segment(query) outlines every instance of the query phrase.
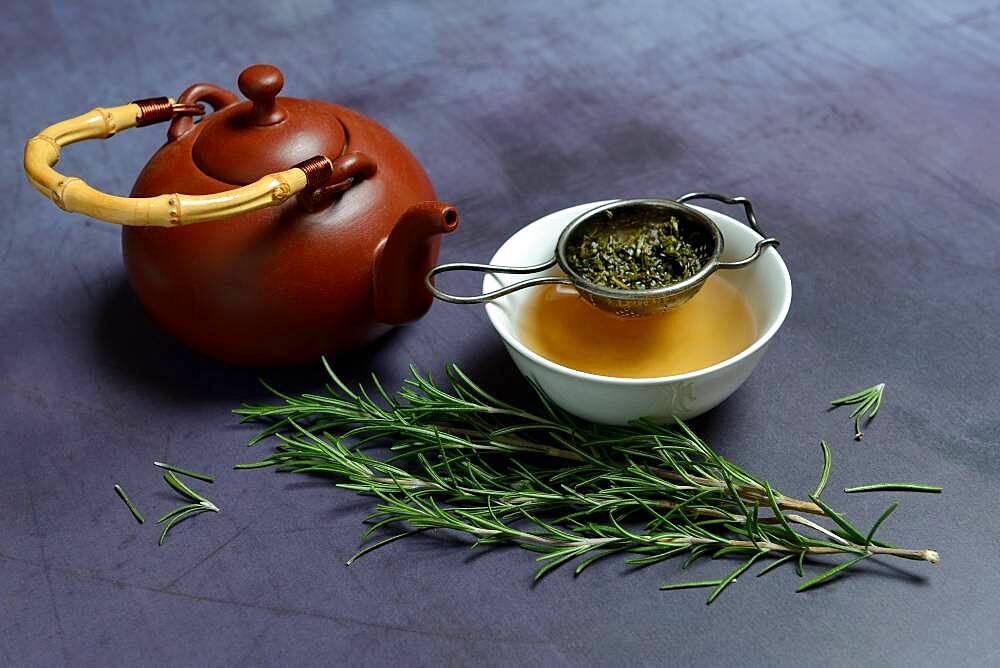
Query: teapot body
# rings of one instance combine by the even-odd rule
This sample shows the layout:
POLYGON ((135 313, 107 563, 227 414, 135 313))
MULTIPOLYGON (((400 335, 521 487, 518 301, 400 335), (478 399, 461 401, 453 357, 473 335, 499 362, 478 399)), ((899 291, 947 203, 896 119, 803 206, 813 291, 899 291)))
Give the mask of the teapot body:
MULTIPOLYGON (((280 365, 310 361, 323 354, 333 354, 371 342, 393 326, 378 319, 373 283, 378 254, 399 218, 415 203, 436 199, 429 178, 411 153, 388 131, 370 119, 341 106, 312 101, 340 119, 348 139, 347 150, 372 156, 378 167, 371 176, 346 183, 346 188, 318 206, 304 206, 300 196, 280 205, 226 219, 177 228, 123 227, 122 240, 124 261, 131 286, 152 317, 171 334, 198 351, 228 362, 249 365, 280 365)), ((193 157, 193 147, 201 130, 199 122, 163 146, 140 173, 131 193, 135 198, 174 193, 211 194, 235 187, 202 172, 193 157)), ((437 255, 439 236, 427 239, 427 262, 433 263, 437 255)))

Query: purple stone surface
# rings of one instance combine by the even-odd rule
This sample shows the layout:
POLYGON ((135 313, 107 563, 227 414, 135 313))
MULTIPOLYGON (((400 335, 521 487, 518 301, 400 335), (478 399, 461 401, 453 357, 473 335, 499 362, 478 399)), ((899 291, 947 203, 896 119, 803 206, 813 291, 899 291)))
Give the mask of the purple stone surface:
MULTIPOLYGON (((0 35, 3 46, 0 191, 6 212, 0 234, 0 665, 309 664, 764 665, 987 664, 1000 662, 998 607, 1000 376, 1000 162, 997 151, 1000 67, 1000 8, 995 1, 924 1, 890 6, 872 2, 650 3, 275 2, 205 3, 15 2, 5 5, 0 35), (332 100, 369 114, 399 136, 427 167, 441 198, 459 206, 464 223, 443 245, 441 261, 485 261, 516 228, 558 208, 594 200, 708 190, 752 196, 764 229, 780 238, 794 286, 793 310, 759 369, 738 393, 695 425, 722 453, 798 497, 811 491, 820 468, 819 438, 830 440, 835 462, 827 496, 865 527, 899 494, 841 495, 843 486, 896 479, 944 485, 944 495, 909 495, 885 527, 885 539, 941 551, 942 563, 872 562, 816 591, 797 595, 792 571, 742 579, 709 608, 703 591, 658 592, 660 583, 721 575, 732 563, 707 562, 682 575, 676 561, 634 571, 609 558, 575 580, 566 568, 532 586, 532 555, 513 549, 472 552, 431 536, 396 543, 348 567, 369 502, 318 479, 231 469, 266 452, 242 447, 251 432, 228 412, 243 400, 264 399, 258 375, 294 392, 320 386, 321 367, 272 371, 228 367, 198 356, 159 332, 127 288, 116 227, 61 213, 32 190, 19 170, 23 142, 44 126, 101 105, 178 92, 196 80, 234 87, 237 74, 252 61, 281 66, 289 96, 332 100), (185 521, 160 548, 152 520, 176 504, 151 461, 168 461, 217 474, 210 494, 224 512, 185 521), (830 398, 886 381, 886 403, 861 444, 853 441, 847 410, 826 411, 830 398), (139 527, 113 492, 120 482, 148 517, 139 527)), ((481 309, 438 303, 423 320, 333 364, 351 380, 375 371, 394 387, 411 361, 430 370, 454 360, 490 387, 516 392, 525 389, 481 309)), ((166 132, 161 126, 66 150, 61 168, 111 192, 124 193, 166 132)), ((468 275, 449 284, 472 291, 478 280, 468 275)))

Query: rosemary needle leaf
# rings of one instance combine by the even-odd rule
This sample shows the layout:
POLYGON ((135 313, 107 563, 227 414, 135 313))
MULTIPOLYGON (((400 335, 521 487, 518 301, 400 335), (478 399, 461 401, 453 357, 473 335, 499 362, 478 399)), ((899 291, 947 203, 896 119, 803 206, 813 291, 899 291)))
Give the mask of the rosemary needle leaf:
POLYGON ((797 557, 796 553, 791 553, 777 559, 759 572, 756 577, 760 577, 779 567, 785 563, 797 557))
POLYGON ((820 496, 828 481, 832 466, 832 456, 828 445, 824 440, 820 440, 820 445, 823 455, 823 466, 820 479, 812 495, 816 497, 820 496))
POLYGON ((416 530, 412 530, 400 533, 381 540, 366 547, 356 553, 346 561, 346 565, 350 566, 360 557, 385 545, 400 539, 422 532, 423 528, 416 530))
POLYGON ((625 551, 630 548, 625 547, 610 549, 599 552, 595 555, 581 561, 575 569, 574 575, 580 575, 583 571, 585 569, 595 562, 606 557, 625 551))
POLYGON ((204 502, 208 500, 204 497, 195 492, 173 475, 169 470, 163 477, 170 487, 182 495, 195 502, 204 502))
POLYGON ((633 566, 646 566, 666 560, 670 559, 677 555, 689 551, 689 546, 684 545, 664 552, 643 557, 638 557, 626 559, 625 564, 633 566))
POLYGON ((708 545, 702 545, 693 549, 688 557, 681 566, 682 570, 686 569, 694 562, 708 551, 709 547, 708 545))
POLYGON ((875 492, 882 491, 916 492, 923 493, 942 493, 943 487, 923 484, 907 483, 881 483, 876 484, 857 486, 843 489, 845 493, 875 492))
POLYGON ((581 554, 590 548, 584 547, 578 547, 564 550, 560 553, 556 553, 557 555, 536 571, 533 579, 537 582, 552 570, 581 554))
POLYGON ((171 518, 164 527, 161 533, 159 541, 159 545, 163 545, 166 538, 171 529, 178 523, 189 517, 202 512, 207 512, 211 509, 197 504, 196 506, 187 508, 187 509, 171 518))
POLYGON ((804 583, 797 588, 795 592, 802 592, 807 590, 829 580, 841 572, 868 558, 870 555, 867 553, 856 557, 848 561, 843 562, 814 578, 804 583))
POLYGON ((124 489, 119 485, 117 484, 113 486, 116 493, 125 504, 136 521, 140 524, 144 524, 144 518, 140 512, 128 496, 124 489))
POLYGON ((693 588, 708 587, 716 587, 723 581, 719 580, 706 580, 704 581, 693 581, 681 583, 670 583, 662 585, 658 588, 661 590, 669 590, 693 588))
POLYGON ((839 514, 823 502, 816 495, 810 495, 810 499, 819 506, 823 510, 825 515, 835 522, 845 533, 848 540, 859 544, 864 542, 864 537, 858 530, 839 514))
POLYGON ((876 391, 881 392, 884 388, 884 383, 879 384, 839 398, 835 399, 830 402, 832 406, 853 405, 864 401, 876 391))
POLYGON ((884 384, 881 384, 878 392, 875 398, 874 404, 869 414, 869 419, 873 418, 877 415, 881 405, 883 394, 882 390, 884 390, 884 384))
MULTIPOLYGON (((779 508, 776 498, 769 484, 765 482, 765 489, 773 514, 778 518, 782 525, 794 542, 800 545, 803 544, 797 533, 792 530, 784 514, 779 508)), ((822 491, 822 484, 819 489, 822 491)), ((826 482, 821 480, 821 483, 826 482)))
POLYGON ((238 464, 232 467, 237 470, 242 470, 271 467, 275 465, 275 461, 270 458, 265 459, 257 462, 238 464))
POLYGON ((177 507, 156 520, 156 524, 162 523, 183 512, 196 508, 201 507, 201 505, 192 503, 177 507))
POLYGON ((726 546, 718 550, 711 555, 712 560, 731 554, 740 554, 754 551, 759 548, 748 546, 726 546))
POLYGON ((153 465, 165 470, 183 475, 210 483, 214 483, 214 478, 210 475, 189 470, 172 464, 154 461, 153 465))
POLYGON ((729 584, 736 580, 736 578, 744 572, 760 557, 768 551, 760 550, 753 555, 746 561, 731 572, 726 577, 722 579, 706 600, 706 604, 710 605, 729 584))
POLYGON ((864 547, 867 549, 872 542, 873 537, 878 529, 882 524, 895 510, 898 506, 898 502, 894 502, 884 511, 874 524, 867 535, 864 547))

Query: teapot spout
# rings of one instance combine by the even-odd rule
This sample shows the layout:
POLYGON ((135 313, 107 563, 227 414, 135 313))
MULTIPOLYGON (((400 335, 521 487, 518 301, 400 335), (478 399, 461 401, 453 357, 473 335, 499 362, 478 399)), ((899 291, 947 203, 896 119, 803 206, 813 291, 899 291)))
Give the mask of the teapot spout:
POLYGON ((413 321, 421 317, 430 308, 433 298, 426 288, 424 280, 427 273, 433 266, 437 257, 441 234, 453 232, 459 224, 458 210, 448 204, 436 201, 425 201, 412 206, 401 215, 389 235, 376 251, 373 278, 374 306, 376 318, 385 324, 398 325, 413 321))

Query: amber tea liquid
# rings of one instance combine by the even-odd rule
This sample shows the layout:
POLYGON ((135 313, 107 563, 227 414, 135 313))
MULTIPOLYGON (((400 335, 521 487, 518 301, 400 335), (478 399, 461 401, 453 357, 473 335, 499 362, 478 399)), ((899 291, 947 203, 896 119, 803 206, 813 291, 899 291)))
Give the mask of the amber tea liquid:
POLYGON ((623 318, 598 309, 581 298, 571 286, 548 285, 533 289, 517 325, 518 339, 533 351, 554 362, 577 370, 605 376, 640 378, 681 374, 714 365, 746 349, 756 338, 756 323, 744 299, 725 278, 713 274, 705 283, 697 295, 684 305, 658 315, 639 318, 623 318))

